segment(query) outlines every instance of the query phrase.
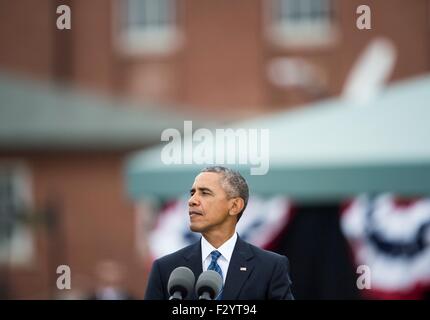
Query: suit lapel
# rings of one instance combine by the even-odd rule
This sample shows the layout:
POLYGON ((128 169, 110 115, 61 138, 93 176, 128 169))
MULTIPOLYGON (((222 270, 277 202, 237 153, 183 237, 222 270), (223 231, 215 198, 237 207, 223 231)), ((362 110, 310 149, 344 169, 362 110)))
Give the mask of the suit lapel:
MULTIPOLYGON (((202 267, 201 246, 201 241, 197 241, 190 249, 190 250, 185 253, 184 256, 185 262, 186 260, 185 266, 189 267, 193 272, 196 278, 196 282, 199 276, 202 272, 202 267)), ((193 299, 193 300, 197 298, 194 291, 192 294, 188 296, 189 299, 193 299)))
POLYGON ((233 300, 237 299, 244 284, 252 272, 254 268, 254 264, 252 260, 253 256, 252 251, 247 243, 243 241, 238 237, 232 256, 229 266, 223 292, 223 300, 233 300))

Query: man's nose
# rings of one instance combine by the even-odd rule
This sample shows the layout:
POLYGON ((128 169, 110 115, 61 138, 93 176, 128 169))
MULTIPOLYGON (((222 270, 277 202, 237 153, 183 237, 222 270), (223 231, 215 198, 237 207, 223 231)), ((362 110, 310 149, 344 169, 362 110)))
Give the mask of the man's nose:
POLYGON ((188 204, 190 207, 195 206, 197 206, 199 203, 198 199, 195 193, 194 195, 192 195, 189 199, 188 204))

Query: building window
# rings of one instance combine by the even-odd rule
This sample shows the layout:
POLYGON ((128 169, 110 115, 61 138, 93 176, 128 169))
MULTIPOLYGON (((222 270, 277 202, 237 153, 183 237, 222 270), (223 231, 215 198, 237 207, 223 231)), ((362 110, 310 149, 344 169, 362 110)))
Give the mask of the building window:
POLYGON ((336 34, 334 26, 334 0, 271 0, 270 2, 269 35, 271 39, 284 45, 299 46, 303 45, 308 46, 317 46, 332 43, 335 38, 336 34))
POLYGON ((165 53, 170 52, 178 47, 179 43, 179 34, 177 26, 177 0, 118 0, 119 9, 120 29, 120 35, 121 49, 127 51, 127 53, 165 53))
POLYGON ((25 221, 29 221, 26 217, 29 213, 31 195, 30 194, 30 182, 28 170, 24 166, 20 165, 0 164, 0 264, 19 265, 26 265, 32 260, 33 250, 33 238, 29 226, 25 221))

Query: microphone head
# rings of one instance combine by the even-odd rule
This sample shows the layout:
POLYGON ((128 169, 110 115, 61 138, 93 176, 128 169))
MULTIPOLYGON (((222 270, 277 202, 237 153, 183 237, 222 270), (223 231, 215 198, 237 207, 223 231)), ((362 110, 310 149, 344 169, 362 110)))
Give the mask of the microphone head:
POLYGON ((171 272, 168 282, 168 291, 171 297, 175 292, 180 292, 183 300, 192 290, 195 282, 195 278, 194 274, 189 268, 181 266, 182 267, 178 267, 171 272))
POLYGON ((212 270, 207 270, 202 273, 199 277, 196 284, 196 292, 198 297, 201 297, 205 293, 209 294, 210 299, 215 299, 221 291, 223 284, 223 280, 220 274, 212 270))

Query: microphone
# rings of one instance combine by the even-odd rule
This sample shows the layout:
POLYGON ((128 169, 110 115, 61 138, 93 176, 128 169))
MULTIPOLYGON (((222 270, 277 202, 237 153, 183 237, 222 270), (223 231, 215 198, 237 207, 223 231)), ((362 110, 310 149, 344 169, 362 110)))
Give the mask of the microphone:
POLYGON ((221 290, 223 285, 223 281, 220 274, 212 270, 207 270, 202 273, 199 277, 196 284, 196 292, 199 300, 213 300, 217 297, 221 290))
POLYGON ((168 282, 168 291, 170 296, 169 300, 181 300, 185 299, 189 292, 192 292, 194 285, 195 281, 195 277, 193 272, 189 268, 181 266, 183 267, 178 267, 171 272, 168 282))

